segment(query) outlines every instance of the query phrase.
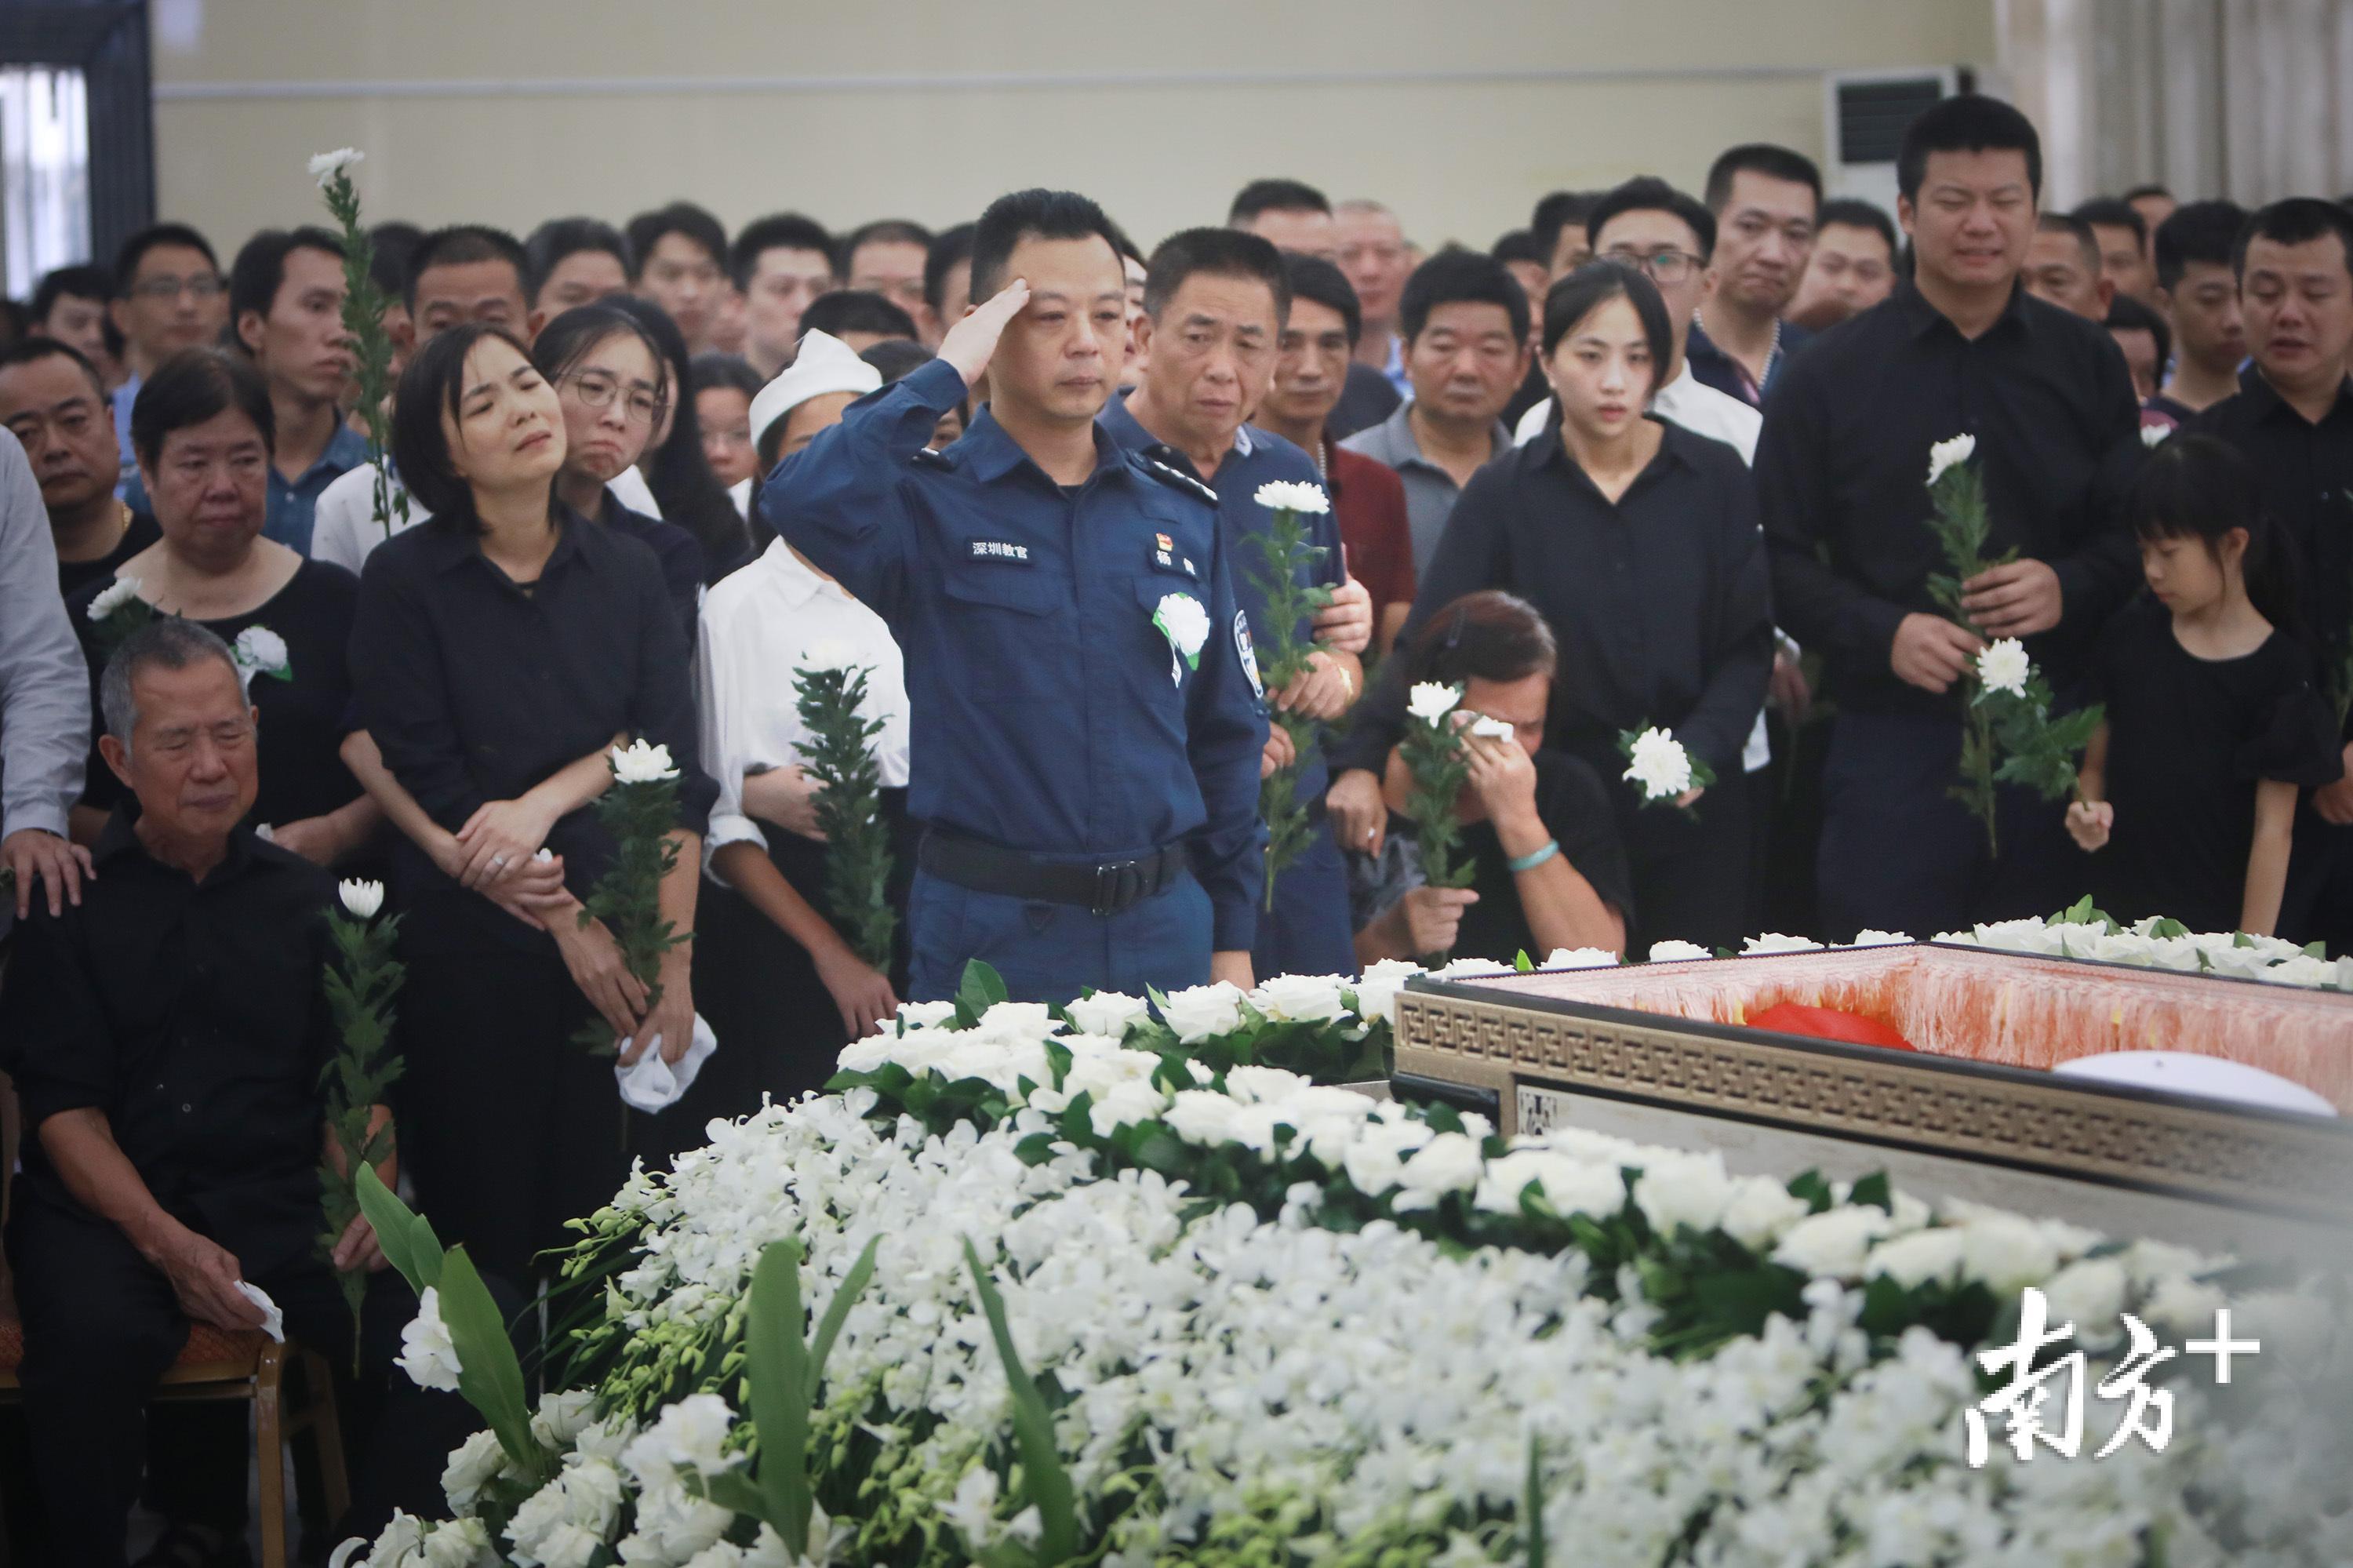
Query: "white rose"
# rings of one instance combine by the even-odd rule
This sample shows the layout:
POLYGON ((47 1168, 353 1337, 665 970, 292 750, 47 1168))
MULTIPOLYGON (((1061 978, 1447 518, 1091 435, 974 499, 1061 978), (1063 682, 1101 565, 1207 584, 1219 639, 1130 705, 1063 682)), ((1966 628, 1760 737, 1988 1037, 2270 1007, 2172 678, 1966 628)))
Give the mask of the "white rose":
POLYGON ((682 1488, 668 1488, 645 1491, 638 1498, 633 1532, 619 1544, 620 1560, 628 1565, 683 1563, 717 1542, 736 1517, 731 1510, 690 1494, 682 1488))
POLYGON ((1393 1019, 1395 999, 1408 980, 1425 972, 1419 964, 1405 959, 1381 959, 1367 967, 1358 978, 1354 988, 1357 1014, 1367 1021, 1393 1019))
POLYGON ((1188 594, 1172 593, 1164 596, 1158 600, 1153 619, 1177 653, 1189 663, 1195 662, 1206 643, 1209 629, 1208 614, 1198 599, 1188 594))
POLYGON ((417 1315, 402 1330, 402 1351, 396 1362, 420 1388, 455 1393, 459 1387, 459 1364, 448 1331, 439 1314, 438 1288, 428 1286, 422 1291, 417 1315))
POLYGON ((1149 1007, 1145 1001, 1113 991, 1100 991, 1068 1002, 1065 1011, 1079 1032, 1116 1040, 1124 1037, 1129 1025, 1148 1020, 1149 1007))
POLYGON ((955 1003, 950 1001, 903 1001, 899 1005, 897 1015, 901 1022, 909 1030, 935 1029, 947 1024, 955 1015, 955 1003))
POLYGON ((2086 952, 2075 954, 2073 944, 2070 943, 2071 956, 2080 956, 2101 961, 2145 967, 2154 964, 2156 958, 2156 944, 2150 938, 2132 931, 2111 933, 2102 931, 2096 933, 2086 952))
POLYGON ((2337 966, 2329 961, 2306 954, 2300 954, 2257 972, 2256 978, 2269 983, 2311 988, 2331 985, 2337 977, 2337 966))
POLYGON ((1742 956, 1753 956, 1820 950, 1823 944, 1803 938, 1767 932, 1744 938, 1742 956))
POLYGON ((1865 929, 1858 932, 1850 947, 1863 948, 1897 945, 1910 945, 1914 939, 1906 933, 1865 929))
POLYGON ((1621 777, 1641 785, 1647 800, 1676 798, 1693 789, 1693 771, 1685 747, 1672 738, 1672 730, 1651 727, 1641 732, 1631 745, 1630 765, 1621 777))
POLYGON ((1282 975, 1267 980, 1250 994, 1252 1006, 1272 1021, 1323 1022, 1346 1017, 1348 1011, 1342 993, 1347 981, 1341 976, 1282 975))
POLYGON ((1318 485, 1303 482, 1274 481, 1262 484, 1255 493, 1256 503, 1271 511, 1288 511, 1300 514, 1324 514, 1331 509, 1324 490, 1318 485))
POLYGON ((1921 1230, 1880 1243, 1870 1253, 1863 1271, 1865 1277, 1884 1275, 1908 1289, 1927 1282, 1950 1278, 1961 1266, 1965 1241, 1958 1227, 1945 1227, 1921 1230))
POLYGON ((1245 995, 1230 982, 1219 981, 1178 991, 1166 996, 1162 1010, 1166 1021, 1182 1043, 1189 1044, 1239 1029, 1242 1022, 1241 1008, 1245 995))
POLYGON ((1092 1130, 1099 1138, 1108 1137, 1119 1128, 1140 1124, 1162 1116, 1168 1106, 1168 1098, 1148 1082, 1128 1081, 1091 1092, 1089 1117, 1092 1130))
POLYGON ((595 1393, 587 1390, 568 1390, 543 1394, 530 1425, 535 1440, 551 1449, 561 1449, 572 1444, 595 1417, 595 1393))
POLYGON ((566 1521, 557 1524, 539 1540, 533 1549, 541 1568, 587 1568, 606 1543, 598 1534, 577 1523, 566 1521))
POLYGON ((1714 956, 1706 948, 1690 942, 1678 939, 1669 939, 1653 943, 1649 950, 1647 960, 1653 963, 1710 959, 1714 956))
POLYGON ((2003 638, 1991 642, 1979 652, 1976 660, 1978 678, 1987 690, 2002 692, 2022 698, 2025 694, 2027 683, 2032 673, 2031 662, 2021 641, 2015 638, 2003 638))
POLYGON ((1869 1247, 1892 1229, 1891 1217, 1873 1205, 1838 1206, 1798 1222, 1779 1239, 1771 1258, 1809 1275, 1860 1278, 1869 1247))
MULTIPOLYGON (((367 1561, 372 1568, 397 1568, 417 1552, 423 1540, 426 1528, 422 1520, 396 1509, 390 1520, 367 1550, 367 1561)), ((350 1542, 337 1550, 339 1557, 348 1558, 350 1542)))
POLYGON ((2145 1301, 2139 1315, 2152 1326, 2180 1333, 2192 1330, 2210 1330, 2215 1327, 2215 1313, 2228 1303, 2221 1288, 2179 1274, 2160 1279, 2145 1301))
POLYGON ((484 1522, 478 1519, 463 1519, 436 1525, 424 1541, 422 1557, 424 1568, 500 1568, 500 1561, 484 1522))
POLYGON ((1044 1003, 1008 1001, 997 1003, 986 1010, 965 1037, 970 1043, 1020 1044, 1044 1040, 1055 1034, 1060 1027, 1044 1003))
POLYGON ((1973 935, 1978 945, 1993 949, 2055 957, 2062 952, 2062 938, 2044 921, 2031 916, 2017 919, 1975 926, 1973 935))
POLYGON ((2125 1267, 2113 1257, 2080 1260, 2049 1277, 2042 1286, 2054 1321, 2072 1321, 2085 1339, 2103 1340, 2114 1338, 2119 1330, 2118 1316, 2124 1310, 2128 1279, 2125 1267))
POLYGON ((113 583, 92 599, 86 608, 86 615, 92 623, 101 623, 126 604, 137 598, 142 579, 131 575, 119 575, 113 583))
POLYGON ((609 757, 616 781, 624 785, 660 782, 679 776, 666 746, 650 744, 640 738, 626 748, 611 747, 609 757))
POLYGON ((2153 450, 2168 439, 2174 432, 2174 426, 2147 424, 2141 427, 2139 432, 2140 440, 2146 449, 2153 450))
POLYGON ((1461 1133, 1439 1133, 1409 1158, 1398 1172, 1397 1181, 1402 1190, 1392 1204, 1399 1213, 1430 1208, 1449 1193, 1473 1192, 1479 1184, 1484 1164, 1478 1141, 1461 1133))
POLYGON ((323 188, 339 174, 364 160, 364 154, 356 149, 346 147, 312 155, 308 162, 308 171, 323 188))
POLYGON ((1957 464, 1968 461, 1974 454, 1976 443, 1974 435, 1963 434, 1932 444, 1926 484, 1933 487, 1947 470, 1957 464))
POLYGON ((1435 724, 1456 707, 1461 698, 1461 688, 1441 683, 1419 683, 1412 687, 1409 696, 1408 712, 1411 716, 1427 724, 1435 724))
POLYGON ((1735 1193, 1719 1152, 1703 1154, 1672 1153, 1649 1157, 1634 1184, 1633 1200, 1660 1237, 1671 1238, 1681 1225, 1703 1234, 1717 1226, 1735 1193))
POLYGON ((1514 972, 1512 966, 1489 959, 1468 957, 1455 959, 1432 973, 1434 979, 1465 979, 1514 972))
POLYGON ((1735 1194, 1718 1224, 1726 1234, 1754 1253, 1766 1254, 1787 1230, 1810 1215, 1810 1204, 1788 1192, 1784 1185, 1768 1179, 1751 1177, 1736 1181, 1735 1194))
POLYGON ((1617 966, 1621 960, 1614 950, 1591 948, 1581 948, 1577 949, 1555 948, 1546 959, 1540 967, 1548 969, 1576 969, 1617 966))
POLYGON ((353 916, 362 920, 372 918, 381 909, 385 889, 381 882, 353 879, 341 882, 338 888, 339 898, 344 908, 353 916))
POLYGON ((441 1486, 451 1507, 462 1513, 470 1509, 486 1487, 507 1470, 506 1455, 494 1433, 485 1430, 474 1434, 449 1456, 441 1477, 441 1486))
POLYGON ((2057 1267, 2057 1250, 2051 1237, 2031 1222, 2014 1215, 1988 1213, 1962 1224, 1962 1267, 1968 1277, 1985 1283, 1999 1297, 2007 1297, 2051 1277, 2057 1267))

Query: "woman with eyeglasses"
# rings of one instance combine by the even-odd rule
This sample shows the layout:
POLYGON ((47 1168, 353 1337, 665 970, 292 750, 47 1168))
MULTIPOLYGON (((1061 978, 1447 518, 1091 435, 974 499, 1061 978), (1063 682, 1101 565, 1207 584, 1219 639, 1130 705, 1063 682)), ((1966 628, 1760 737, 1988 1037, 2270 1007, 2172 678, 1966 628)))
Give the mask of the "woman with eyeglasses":
POLYGON ((675 524, 644 515, 623 505, 609 488, 612 481, 636 465, 657 439, 680 392, 656 339, 636 317, 610 304, 597 303, 565 311, 543 326, 533 347, 533 362, 556 392, 565 425, 567 453, 555 479, 556 498, 582 517, 636 537, 653 549, 661 565, 663 579, 690 648, 694 639, 700 594, 707 573, 707 557, 693 535, 675 524))

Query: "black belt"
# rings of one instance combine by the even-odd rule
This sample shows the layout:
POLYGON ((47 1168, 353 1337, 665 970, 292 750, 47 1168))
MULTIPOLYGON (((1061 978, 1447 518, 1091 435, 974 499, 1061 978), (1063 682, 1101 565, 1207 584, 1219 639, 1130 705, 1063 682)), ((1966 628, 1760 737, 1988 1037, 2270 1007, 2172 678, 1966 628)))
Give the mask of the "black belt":
POLYGON ((926 873, 974 891, 1079 906, 1102 918, 1116 915, 1172 885, 1189 870, 1189 858, 1183 845, 1167 846, 1138 858, 1093 863, 1048 861, 1017 851, 933 828, 925 831, 918 850, 918 864, 926 873))

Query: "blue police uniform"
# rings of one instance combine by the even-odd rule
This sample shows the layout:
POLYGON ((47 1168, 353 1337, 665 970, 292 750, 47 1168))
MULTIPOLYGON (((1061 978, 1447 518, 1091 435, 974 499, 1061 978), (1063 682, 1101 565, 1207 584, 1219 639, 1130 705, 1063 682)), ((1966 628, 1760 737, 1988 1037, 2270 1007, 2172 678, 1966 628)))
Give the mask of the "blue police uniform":
MULTIPOLYGON (((1313 835, 1304 850, 1278 877, 1273 906, 1261 912, 1251 958, 1255 975, 1353 973, 1356 968, 1349 921, 1346 869, 1324 810, 1329 770, 1320 743, 1297 770, 1297 796, 1311 810, 1313 835)), ((1254 498, 1261 485, 1276 480, 1324 486, 1322 476, 1308 454, 1280 436, 1245 425, 1212 475, 1224 543, 1239 603, 1253 628, 1270 624, 1260 580, 1266 565, 1255 540, 1271 518, 1254 498)), ((1184 454, 1160 442, 1134 418, 1124 399, 1114 398, 1099 420, 1122 446, 1197 480, 1200 476, 1184 454)), ((1299 574, 1302 585, 1336 587, 1345 578, 1336 514, 1303 517, 1311 543, 1324 552, 1299 574)), ((1297 635, 1309 637, 1313 628, 1302 626, 1297 635)))
POLYGON ((787 461, 761 493, 763 514, 781 535, 886 620, 904 655, 911 718, 910 812, 926 830, 910 898, 911 993, 919 1001, 952 995, 968 959, 990 962, 1017 999, 1065 1001, 1088 986, 1135 994, 1206 981, 1211 952, 1252 946, 1264 865, 1256 796, 1267 720, 1210 494, 1191 479, 1124 450, 1098 430, 1098 467, 1082 485, 1061 488, 1039 469, 984 408, 945 453, 925 450, 937 417, 966 395, 955 367, 938 360, 849 408, 842 422, 787 461), (1205 612, 1207 633, 1187 660, 1155 617, 1180 629, 1205 612))

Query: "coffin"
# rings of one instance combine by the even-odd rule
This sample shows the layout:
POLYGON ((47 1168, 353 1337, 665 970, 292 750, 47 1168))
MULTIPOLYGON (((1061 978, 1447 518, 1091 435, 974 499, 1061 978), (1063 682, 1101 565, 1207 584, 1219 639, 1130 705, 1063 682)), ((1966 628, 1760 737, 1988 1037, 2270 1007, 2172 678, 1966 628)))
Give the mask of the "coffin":
MULTIPOLYGON (((1472 1096, 1487 1102, 1506 1132, 1569 1120, 1675 1141, 1746 1149, 1763 1138, 1775 1146, 1755 1164, 1829 1150, 1825 1169, 1895 1168, 1915 1182, 2030 1208, 2037 1202, 2107 1224, 2162 1222, 2167 1209, 2078 1201, 2089 1186, 2280 1216, 2337 1235, 2353 1218, 2353 1122, 2052 1074, 2059 1063, 2119 1051, 2181 1051, 2221 1057, 2279 1075, 2353 1116, 2353 995, 1957 946, 1916 944, 1411 982, 1398 1000, 1396 1068, 1401 1088, 1472 1096), (1892 1027, 1914 1050, 1884 1049, 1757 1029, 1747 1022, 1780 1001, 1835 1009, 1892 1027)), ((2209 1213, 2191 1228, 2226 1237, 2235 1233, 2209 1213)))

